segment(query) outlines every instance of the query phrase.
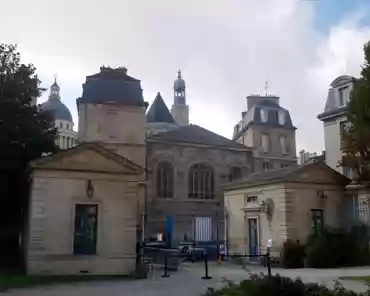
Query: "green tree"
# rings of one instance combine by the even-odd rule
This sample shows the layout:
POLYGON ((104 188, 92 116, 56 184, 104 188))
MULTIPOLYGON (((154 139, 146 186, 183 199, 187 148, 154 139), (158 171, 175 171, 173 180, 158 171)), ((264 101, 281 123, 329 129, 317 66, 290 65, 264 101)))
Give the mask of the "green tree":
MULTIPOLYGON (((41 157, 43 153, 52 153, 56 151, 55 140, 56 132, 51 114, 40 111, 38 107, 32 104, 32 99, 40 96, 43 90, 40 86, 40 82, 36 74, 36 68, 31 64, 27 65, 20 63, 20 55, 15 45, 0 44, 0 203, 0 256, 5 255, 4 257, 14 261, 14 256, 19 259, 18 239, 23 230, 27 215, 29 190, 29 162, 35 159, 41 157)), ((0 258, 0 263, 4 262, 4 258, 0 258)))
POLYGON ((346 112, 348 123, 344 132, 343 139, 343 145, 342 149, 345 155, 341 164, 342 165, 354 169, 358 175, 357 182, 363 184, 370 185, 370 41, 364 45, 365 64, 363 65, 360 78, 355 80, 351 98, 346 108, 346 112))

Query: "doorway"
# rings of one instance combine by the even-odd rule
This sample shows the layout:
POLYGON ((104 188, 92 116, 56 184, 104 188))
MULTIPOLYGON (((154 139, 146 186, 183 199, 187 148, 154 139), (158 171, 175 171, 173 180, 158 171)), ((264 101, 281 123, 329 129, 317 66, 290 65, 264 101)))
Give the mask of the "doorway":
MULTIPOLYGON (((258 233, 258 219, 256 218, 248 218, 247 220, 248 234, 248 246, 247 253, 248 255, 257 256, 259 255, 258 233)), ((259 259, 256 257, 252 257, 249 259, 254 260, 259 259)))

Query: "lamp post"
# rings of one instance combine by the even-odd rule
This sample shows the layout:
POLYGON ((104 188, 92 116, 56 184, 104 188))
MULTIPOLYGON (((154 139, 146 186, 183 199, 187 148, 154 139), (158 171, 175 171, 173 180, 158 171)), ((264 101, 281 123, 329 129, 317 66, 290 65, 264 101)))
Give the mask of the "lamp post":
POLYGON ((220 204, 218 201, 216 204, 216 233, 217 249, 217 258, 218 260, 220 255, 219 250, 219 210, 220 204))
POLYGON ((194 212, 191 212, 192 221, 193 235, 192 234, 193 238, 193 251, 195 247, 195 237, 196 233, 195 224, 195 216, 194 212))

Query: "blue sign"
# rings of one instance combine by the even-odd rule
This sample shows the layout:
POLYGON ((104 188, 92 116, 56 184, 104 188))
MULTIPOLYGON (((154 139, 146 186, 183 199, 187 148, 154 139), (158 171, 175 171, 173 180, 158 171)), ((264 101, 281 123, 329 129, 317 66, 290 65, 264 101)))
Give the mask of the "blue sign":
POLYGON ((166 218, 166 227, 165 232, 166 242, 168 247, 171 247, 172 238, 173 226, 173 219, 172 215, 167 215, 166 218))

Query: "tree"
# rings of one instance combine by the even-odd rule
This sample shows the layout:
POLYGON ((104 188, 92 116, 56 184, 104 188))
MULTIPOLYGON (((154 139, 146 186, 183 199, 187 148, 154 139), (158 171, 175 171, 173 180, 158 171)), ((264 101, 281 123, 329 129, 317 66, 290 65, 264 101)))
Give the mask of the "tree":
POLYGON ((58 150, 55 143, 56 130, 54 126, 52 115, 46 112, 40 111, 38 107, 32 104, 32 99, 40 96, 43 90, 40 86, 40 82, 36 74, 36 68, 31 64, 27 65, 20 63, 20 55, 15 45, 0 44, 0 199, 1 203, 0 210, 0 254, 4 254, 8 258, 13 258, 16 253, 10 254, 12 250, 17 250, 19 235, 23 229, 28 207, 29 185, 29 162, 35 159, 41 157, 43 153, 52 153, 58 150))
POLYGON ((364 45, 365 64, 363 65, 360 78, 355 81, 350 100, 346 108, 346 113, 348 121, 343 136, 343 145, 342 149, 345 155, 341 164, 342 165, 354 169, 358 175, 357 182, 366 185, 370 185, 370 41, 364 45))

